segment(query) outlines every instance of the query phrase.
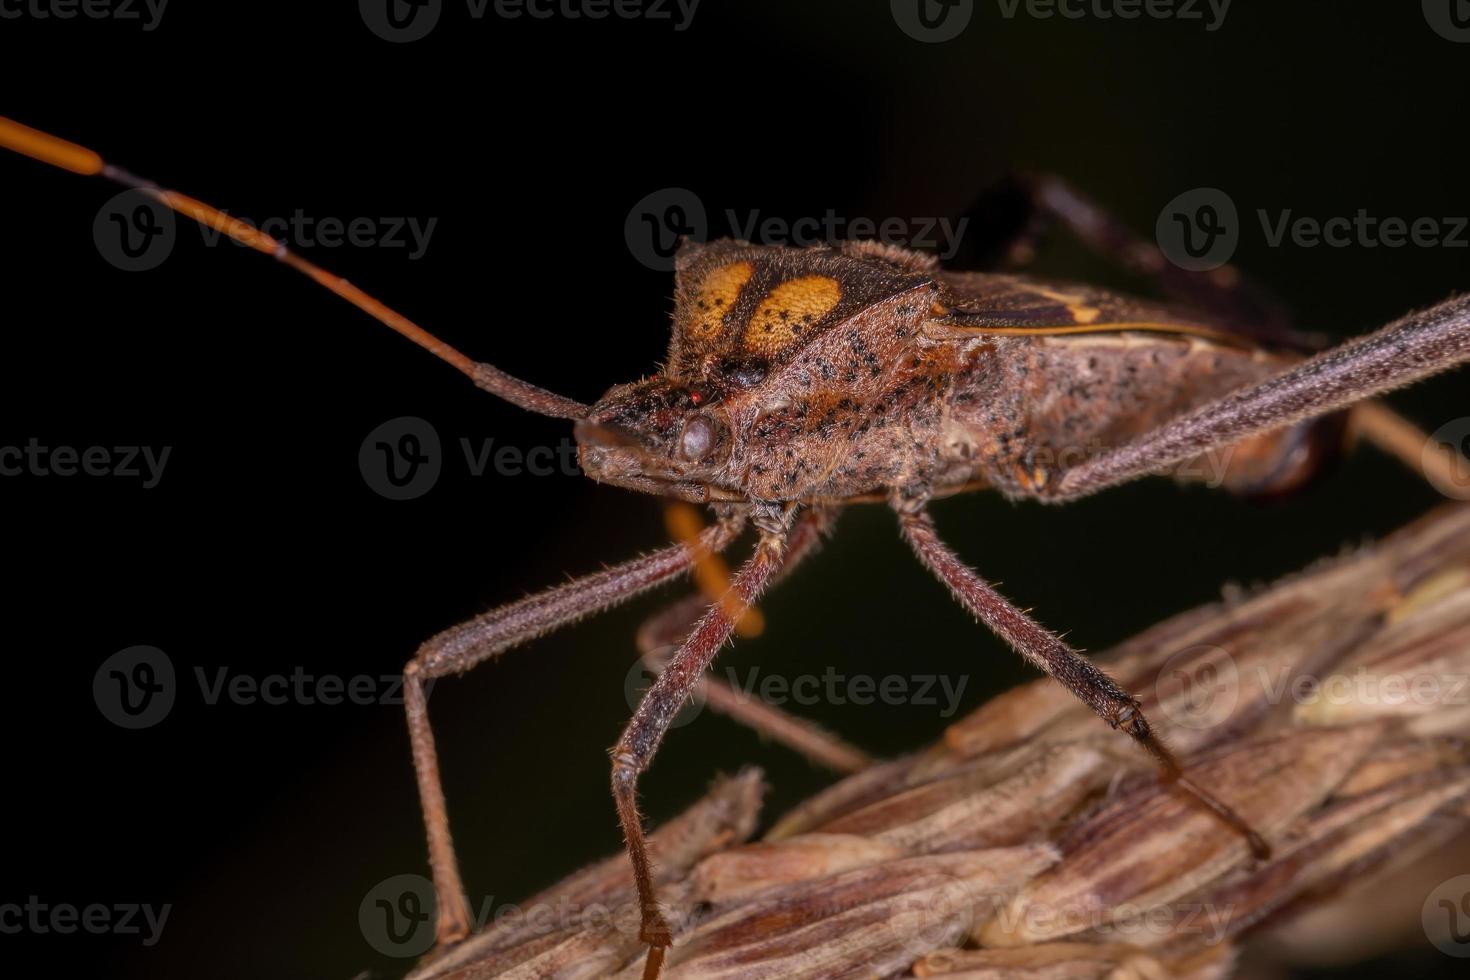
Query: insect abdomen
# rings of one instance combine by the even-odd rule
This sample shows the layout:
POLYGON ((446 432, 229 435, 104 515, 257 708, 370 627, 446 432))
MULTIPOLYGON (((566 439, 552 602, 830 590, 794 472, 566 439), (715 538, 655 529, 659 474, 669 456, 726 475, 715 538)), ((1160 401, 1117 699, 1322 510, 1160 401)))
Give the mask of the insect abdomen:
MULTIPOLYGON (((989 402, 968 406, 967 422, 979 437, 988 481, 1010 497, 1042 497, 1061 471, 1120 447, 1176 417, 1286 369, 1294 357, 1253 348, 1229 346, 1193 337, 1121 333, 1062 337, 1027 337, 1001 341, 1005 352, 996 365, 1006 375, 989 402)), ((1331 453, 1333 422, 1311 429, 1290 429, 1257 438, 1184 463, 1169 474, 1180 480, 1204 483, 1248 494, 1276 493, 1303 483, 1331 453)))

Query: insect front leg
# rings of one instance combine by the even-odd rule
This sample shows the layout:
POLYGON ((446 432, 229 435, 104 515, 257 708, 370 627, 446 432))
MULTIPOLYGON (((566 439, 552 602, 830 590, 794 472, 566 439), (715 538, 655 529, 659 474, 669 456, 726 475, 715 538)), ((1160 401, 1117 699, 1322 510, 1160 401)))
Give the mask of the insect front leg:
POLYGON ((908 497, 895 500, 903 535, 920 560, 974 616, 1031 663, 1061 683, 1113 728, 1123 730, 1151 756, 1166 777, 1246 839, 1253 853, 1262 860, 1271 852, 1265 840, 1225 803, 1187 777, 1176 757, 1155 733, 1141 710, 1140 702, 1094 664, 999 594, 993 587, 959 559, 939 538, 921 497, 908 497))
POLYGON ((518 645, 584 617, 613 607, 688 570, 705 553, 722 551, 736 537, 746 521, 744 510, 735 510, 704 531, 694 546, 676 545, 500 607, 439 634, 424 643, 404 670, 405 703, 414 765, 426 827, 431 870, 437 895, 436 937, 440 944, 455 943, 469 934, 472 924, 454 851, 433 736, 428 717, 425 684, 432 679, 463 672, 518 645))
MULTIPOLYGON (((841 773, 852 773, 866 768, 874 762, 870 756, 812 723, 748 695, 743 695, 712 674, 704 678, 706 702, 710 708, 799 753, 816 764, 841 773)), ((656 675, 662 673, 670 656, 685 642, 708 605, 708 599, 697 593, 675 601, 646 620, 637 633, 637 644, 644 662, 656 675)), ((801 513, 788 537, 782 570, 775 581, 781 581, 814 552, 831 526, 835 515, 813 508, 801 513)))
POLYGON ((755 523, 762 533, 754 553, 738 571, 732 586, 733 602, 716 602, 710 606, 682 646, 644 696, 616 746, 612 750, 612 792, 632 865, 641 909, 640 939, 650 946, 645 977, 657 977, 667 948, 672 943, 672 932, 659 906, 653 884, 653 873, 636 796, 638 776, 648 767, 669 725, 731 634, 741 613, 758 599, 781 566, 793 511, 764 508, 755 513, 755 523))
POLYGON ((1377 331, 1321 353, 1265 381, 1224 396, 1149 432, 1131 443, 1078 463, 1037 491, 1042 499, 1057 501, 1084 496, 1112 486, 1157 473, 1216 450, 1222 450, 1245 439, 1334 412, 1456 366, 1470 360, 1470 297, 1469 293, 1405 317, 1377 331))

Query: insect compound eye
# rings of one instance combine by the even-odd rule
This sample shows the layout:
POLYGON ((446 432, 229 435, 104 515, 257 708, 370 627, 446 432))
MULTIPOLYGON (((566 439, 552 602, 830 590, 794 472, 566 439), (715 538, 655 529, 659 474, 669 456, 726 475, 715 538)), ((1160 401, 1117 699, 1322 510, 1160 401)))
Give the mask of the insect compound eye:
POLYGON ((718 443, 719 431, 715 423, 705 416, 700 415, 691 419, 685 424, 679 440, 679 453, 684 459, 694 462, 702 461, 712 453, 718 443))

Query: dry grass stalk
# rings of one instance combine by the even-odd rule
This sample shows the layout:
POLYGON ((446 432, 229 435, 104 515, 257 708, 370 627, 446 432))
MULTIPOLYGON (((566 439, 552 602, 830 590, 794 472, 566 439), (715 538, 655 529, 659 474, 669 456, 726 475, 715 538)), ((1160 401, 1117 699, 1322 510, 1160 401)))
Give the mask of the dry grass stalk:
MULTIPOLYGON (((720 782, 710 795, 655 835, 662 894, 677 930, 666 973, 670 978, 919 976, 998 980, 1228 978, 1244 937, 1283 936, 1289 949, 1292 921, 1308 922, 1308 946, 1330 947, 1333 928, 1353 929, 1366 887, 1384 881, 1405 894, 1423 894, 1454 871, 1424 859, 1443 848, 1463 845, 1470 809, 1470 629, 1470 506, 1440 509, 1373 548, 1316 567, 1261 591, 1175 616, 1099 658, 1133 690, 1199 780, 1239 810, 1274 846, 1271 860, 1257 863, 1242 840, 1156 778, 1145 757, 1056 685, 1044 679, 1009 692, 950 727, 941 744, 849 777, 778 820, 762 840, 743 844, 756 827, 761 787, 754 769, 720 782)), ((417 978, 640 976, 642 956, 627 861, 620 854, 555 886, 413 975, 417 978)))

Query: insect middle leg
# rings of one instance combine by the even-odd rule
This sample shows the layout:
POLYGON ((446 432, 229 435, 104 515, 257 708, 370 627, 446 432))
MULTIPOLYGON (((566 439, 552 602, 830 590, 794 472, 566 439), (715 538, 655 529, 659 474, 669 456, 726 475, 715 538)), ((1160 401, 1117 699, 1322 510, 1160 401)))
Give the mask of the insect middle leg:
POLYGON ((429 723, 425 683, 432 679, 463 672, 509 649, 589 615, 613 607, 688 570, 704 553, 722 551, 738 534, 745 522, 744 510, 733 510, 704 532, 694 546, 676 545, 508 604, 445 631, 425 642, 404 670, 405 705, 413 759, 426 827, 431 869, 437 897, 436 938, 441 945, 456 942, 469 934, 472 925, 454 852, 432 731, 429 723))
MULTIPOLYGON (((872 764, 872 757, 811 722, 788 713, 760 699, 740 693, 714 675, 704 677, 706 703, 710 708, 801 754, 818 765, 843 773, 858 772, 872 764)), ((709 604, 701 593, 683 597, 655 613, 638 629, 637 644, 645 664, 657 675, 663 672, 670 655, 684 643, 709 604)), ((788 537, 783 566, 775 581, 782 581, 805 559, 814 553, 836 516, 815 507, 800 513, 788 537)))
POLYGON ((999 594, 992 586, 959 559, 939 538, 921 497, 895 500, 903 535, 920 560, 973 615, 1032 664, 1052 676, 1115 729, 1121 729, 1146 750, 1168 778, 1246 839, 1253 853, 1263 860, 1271 853, 1266 841, 1225 803, 1188 778, 1178 760, 1157 735, 1142 712, 1138 699, 1126 691, 1102 670, 999 594))
POLYGON ((636 798, 638 776, 647 768, 674 717, 732 633, 740 614, 760 597, 780 569, 793 510, 758 509, 754 521, 762 533, 754 553, 737 572, 731 588, 734 602, 718 601, 710 605, 687 639, 646 693, 611 754, 612 760, 612 792, 632 864, 641 912, 640 939, 650 947, 645 976, 657 977, 666 950, 672 941, 672 932, 657 902, 643 825, 636 798))

